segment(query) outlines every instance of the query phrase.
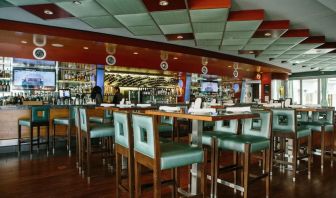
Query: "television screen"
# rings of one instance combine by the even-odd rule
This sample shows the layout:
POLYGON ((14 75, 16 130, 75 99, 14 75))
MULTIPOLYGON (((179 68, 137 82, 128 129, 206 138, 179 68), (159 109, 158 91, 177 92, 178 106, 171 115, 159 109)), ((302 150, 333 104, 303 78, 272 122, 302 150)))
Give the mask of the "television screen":
POLYGON ((201 92, 217 92, 219 91, 218 82, 203 81, 201 84, 201 92))
POLYGON ((237 93, 241 90, 239 90, 240 88, 238 83, 234 83, 236 84, 233 84, 233 89, 235 93, 237 93))
POLYGON ((60 89, 59 92, 59 97, 62 98, 70 98, 71 94, 70 96, 70 90, 68 89, 60 89))
POLYGON ((17 90, 55 90, 56 86, 56 75, 55 70, 43 70, 39 69, 17 68, 13 68, 13 88, 17 90))

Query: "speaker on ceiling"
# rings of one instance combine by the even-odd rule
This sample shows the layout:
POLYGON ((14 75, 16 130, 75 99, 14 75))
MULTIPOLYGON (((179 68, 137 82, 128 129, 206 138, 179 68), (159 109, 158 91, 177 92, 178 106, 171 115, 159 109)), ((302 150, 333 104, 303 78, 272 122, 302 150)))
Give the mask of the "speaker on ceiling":
POLYGON ((115 65, 116 63, 116 58, 112 55, 108 55, 106 58, 106 63, 109 65, 115 65))
POLYGON ((35 59, 39 59, 40 60, 45 58, 47 54, 45 49, 41 48, 35 48, 33 51, 33 55, 35 59))

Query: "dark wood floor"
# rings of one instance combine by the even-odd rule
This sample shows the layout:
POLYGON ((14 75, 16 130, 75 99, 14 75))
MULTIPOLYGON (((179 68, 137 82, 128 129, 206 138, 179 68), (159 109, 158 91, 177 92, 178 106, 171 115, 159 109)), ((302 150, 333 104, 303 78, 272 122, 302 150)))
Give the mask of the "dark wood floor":
MULTIPOLYGON (((85 180, 78 175, 75 166, 75 157, 70 158, 64 153, 59 153, 55 156, 47 157, 41 151, 41 154, 35 154, 33 160, 29 160, 28 155, 23 155, 20 160, 16 155, 12 154, 0 155, 0 197, 115 197, 115 176, 111 173, 99 163, 95 165, 93 174, 97 176, 92 178, 90 186, 86 184, 85 180)), ((275 167, 271 184, 271 197, 276 198, 308 198, 312 197, 327 198, 336 198, 336 167, 330 168, 329 162, 321 174, 318 157, 315 158, 312 175, 312 179, 308 180, 307 175, 303 173, 297 179, 296 184, 291 181, 291 172, 282 173, 275 167)), ((251 186, 251 197, 264 197, 264 181, 258 181, 251 186)), ((236 196, 230 188, 219 185, 219 197, 240 197, 240 194, 236 196)), ((163 197, 171 197, 170 188, 166 187, 163 191, 163 197)), ((187 169, 183 169, 183 185, 187 184, 187 169)), ((151 175, 143 176, 144 182, 151 182, 151 175)), ((164 178, 169 178, 169 172, 163 172, 164 178)), ((151 197, 151 192, 145 192, 144 197, 151 197)), ((123 197, 127 197, 126 193, 123 197)))

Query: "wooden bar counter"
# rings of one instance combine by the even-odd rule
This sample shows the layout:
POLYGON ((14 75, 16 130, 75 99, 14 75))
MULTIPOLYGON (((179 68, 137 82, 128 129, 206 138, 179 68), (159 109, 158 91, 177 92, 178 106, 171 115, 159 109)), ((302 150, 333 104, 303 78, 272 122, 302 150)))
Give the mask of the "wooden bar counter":
MULTIPOLYGON (((0 140, 4 140, 17 139, 18 135, 17 130, 18 132, 18 120, 22 118, 31 118, 31 106, 19 105, 17 106, 0 106, 0 140)), ((68 117, 69 112, 68 108, 70 107, 67 105, 50 105, 50 134, 52 134, 53 127, 52 122, 53 118, 58 117, 68 117)), ((94 105, 87 105, 88 111, 89 116, 103 116, 103 110, 96 110, 94 105)), ((62 136, 66 134, 66 128, 63 126, 57 126, 56 136, 62 136)), ((22 127, 23 137, 28 137, 28 131, 27 127, 22 127)), ((41 135, 44 136, 45 134, 45 127, 41 127, 41 135)), ((35 128, 34 133, 37 131, 35 128)))

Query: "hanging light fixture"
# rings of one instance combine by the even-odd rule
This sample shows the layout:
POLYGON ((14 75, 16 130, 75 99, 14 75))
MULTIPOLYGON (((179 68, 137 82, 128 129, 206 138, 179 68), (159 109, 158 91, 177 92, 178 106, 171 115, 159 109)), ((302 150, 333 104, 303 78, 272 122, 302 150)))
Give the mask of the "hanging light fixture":
POLYGON ((160 68, 163 70, 167 70, 169 66, 167 61, 168 59, 168 52, 166 51, 161 51, 160 57, 161 59, 160 68))
POLYGON ((109 65, 115 65, 116 63, 116 59, 114 55, 116 53, 116 49, 117 45, 115 44, 109 43, 105 43, 106 53, 109 55, 106 58, 106 63, 109 65))
POLYGON ((239 64, 236 62, 235 61, 233 67, 234 69, 233 74, 234 78, 237 78, 239 74, 238 72, 238 68, 239 64))
POLYGON ((201 69, 201 71, 203 74, 207 74, 208 72, 207 63, 208 65, 208 58, 206 57, 202 57, 202 65, 203 65, 201 69))
POLYGON ((159 0, 159 5, 162 6, 168 6, 169 5, 169 1, 167 0, 159 0))

